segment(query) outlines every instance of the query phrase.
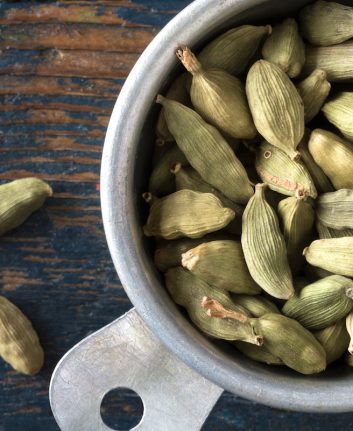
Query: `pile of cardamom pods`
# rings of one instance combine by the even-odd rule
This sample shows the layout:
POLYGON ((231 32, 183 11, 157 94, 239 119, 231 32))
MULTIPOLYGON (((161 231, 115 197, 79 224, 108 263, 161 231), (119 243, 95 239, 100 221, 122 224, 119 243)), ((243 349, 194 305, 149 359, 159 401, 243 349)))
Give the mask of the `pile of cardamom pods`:
POLYGON ((321 372, 331 363, 343 357, 348 365, 353 366, 353 277, 353 87, 345 84, 353 79, 353 18, 353 8, 330 2, 318 1, 301 10, 297 20, 288 18, 272 27, 245 25, 231 29, 215 38, 196 55, 188 47, 180 46, 175 53, 186 70, 173 81, 165 96, 158 95, 156 102, 162 106, 157 123, 155 155, 147 192, 142 195, 150 207, 143 233, 156 238, 155 264, 165 277, 166 286, 173 300, 186 310, 192 322, 209 337, 227 340, 250 359, 269 364, 285 365, 304 375, 321 372))

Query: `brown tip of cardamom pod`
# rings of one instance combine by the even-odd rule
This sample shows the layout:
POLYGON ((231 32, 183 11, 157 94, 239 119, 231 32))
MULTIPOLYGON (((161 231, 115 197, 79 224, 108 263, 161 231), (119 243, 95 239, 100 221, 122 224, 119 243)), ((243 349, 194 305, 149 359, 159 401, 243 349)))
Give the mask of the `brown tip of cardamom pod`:
POLYGON ((347 289, 346 287, 345 293, 347 297, 352 299, 353 297, 353 289, 352 287, 348 287, 347 289))
POLYGON ((201 306, 206 310, 206 314, 210 317, 227 318, 235 320, 239 322, 244 323, 248 321, 248 316, 242 313, 227 309, 218 301, 214 299, 204 296, 201 302, 201 306))
POLYGON ((308 252, 309 247, 305 247, 302 254, 304 256, 306 256, 308 252))
POLYGON ((263 337, 258 335, 256 336, 255 337, 255 345, 260 346, 264 345, 263 344, 263 337))
POLYGON ((268 187, 267 183, 259 183, 255 185, 255 196, 259 196, 259 197, 264 195, 264 192, 267 187, 268 187))
POLYGON ((182 63, 186 69, 188 71, 192 74, 199 73, 202 69, 202 67, 200 63, 190 49, 186 46, 180 46, 176 51, 176 55, 178 58, 182 63))
POLYGON ((163 147, 164 146, 166 142, 165 140, 161 138, 157 138, 155 141, 156 146, 161 147, 163 147))
POLYGON ((165 100, 165 97, 159 94, 156 96, 155 102, 163 105, 163 101, 165 100))
POLYGON ((181 170, 182 166, 180 162, 175 162, 177 163, 172 163, 170 166, 170 172, 175 175, 181 170))
POLYGON ((151 204, 153 200, 153 196, 152 193, 148 192, 144 192, 142 195, 142 197, 146 203, 151 204))
POLYGON ((181 255, 182 258, 181 261, 182 266, 190 271, 193 269, 199 260, 199 254, 194 252, 193 250, 189 250, 181 255))
POLYGON ((293 154, 292 152, 290 159, 291 157, 291 160, 295 161, 299 161, 301 159, 301 155, 300 152, 296 151, 293 154))

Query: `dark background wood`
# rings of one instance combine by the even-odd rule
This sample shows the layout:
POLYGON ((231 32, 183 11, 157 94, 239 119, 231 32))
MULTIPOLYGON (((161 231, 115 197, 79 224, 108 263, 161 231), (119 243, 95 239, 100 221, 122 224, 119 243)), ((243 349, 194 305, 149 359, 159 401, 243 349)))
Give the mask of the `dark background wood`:
MULTIPOLYGON (((27 377, 16 373, 0 360, 0 431, 36 430, 49 431, 58 429, 51 414, 48 398, 48 387, 51 374, 60 357, 74 344, 128 310, 131 306, 119 282, 108 252, 102 225, 99 201, 99 173, 101 153, 106 128, 113 105, 121 87, 131 68, 144 48, 154 36, 176 13, 190 2, 186 0, 163 1, 153 0, 115 0, 69 1, 56 1, 0 1, 0 182, 34 175, 49 181, 55 192, 54 197, 22 226, 0 239, 0 292, 20 307, 29 317, 37 330, 46 354, 45 366, 39 376, 27 377)), ((327 430, 353 427, 353 414, 329 415, 313 415, 279 411, 224 393, 204 427, 204 431, 219 430, 327 430)), ((107 418, 112 424, 117 410, 124 413, 123 424, 127 430, 131 423, 128 418, 137 416, 137 398, 116 396, 111 408, 106 409, 107 418)))

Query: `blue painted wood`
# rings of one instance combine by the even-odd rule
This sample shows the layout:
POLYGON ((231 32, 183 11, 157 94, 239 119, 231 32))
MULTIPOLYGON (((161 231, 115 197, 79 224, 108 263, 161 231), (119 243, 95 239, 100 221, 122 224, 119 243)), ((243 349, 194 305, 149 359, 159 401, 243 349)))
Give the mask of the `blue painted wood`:
MULTIPOLYGON (((51 414, 48 398, 48 387, 51 374, 57 362, 69 348, 86 336, 116 318, 131 307, 114 270, 107 248, 101 221, 98 185, 101 153, 107 121, 117 95, 125 78, 132 58, 137 58, 138 50, 129 56, 116 54, 123 64, 112 79, 98 75, 86 78, 83 70, 79 76, 58 76, 57 63, 46 69, 49 75, 39 76, 36 67, 44 63, 48 50, 28 49, 10 49, 0 54, 0 183, 23 176, 36 175, 49 181, 55 192, 42 209, 31 216, 25 224, 0 238, 0 292, 20 307, 32 321, 39 335, 46 354, 45 366, 38 376, 28 377, 16 373, 4 362, 0 361, 0 431, 54 431, 59 430, 51 414)), ((127 27, 132 31, 147 27, 156 30, 190 2, 186 0, 84 1, 29 1, 2 1, 0 5, 0 22, 7 25, 44 22, 97 23, 127 27)), ((204 426, 203 431, 257 430, 316 431, 338 429, 350 429, 353 425, 353 414, 318 415, 286 412, 273 409, 224 393, 204 426)), ((110 423, 114 423, 115 410, 120 409, 134 417, 138 414, 137 399, 130 396, 129 400, 118 397, 106 413, 110 423)), ((126 418, 120 427, 129 426, 126 418)))

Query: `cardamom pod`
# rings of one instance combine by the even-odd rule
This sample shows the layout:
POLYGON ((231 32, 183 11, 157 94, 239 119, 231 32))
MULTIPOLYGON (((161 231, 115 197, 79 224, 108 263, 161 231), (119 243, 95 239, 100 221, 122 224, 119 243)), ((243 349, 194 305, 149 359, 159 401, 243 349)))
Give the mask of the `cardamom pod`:
POLYGON ((318 194, 329 192, 331 192, 335 190, 330 181, 320 166, 316 162, 313 158, 309 151, 308 146, 309 137, 312 132, 306 128, 304 139, 299 143, 298 149, 301 155, 301 160, 307 169, 312 179, 317 190, 318 194))
POLYGON ((326 353, 326 358, 327 364, 334 362, 342 356, 346 350, 349 343, 349 336, 346 329, 345 321, 346 320, 342 319, 334 324, 319 331, 315 331, 313 334, 323 347, 326 353))
MULTIPOLYGON (((187 83, 188 75, 187 73, 183 73, 176 78, 172 83, 166 93, 166 98, 177 101, 182 104, 187 106, 191 106, 191 102, 188 90, 187 89, 187 83)), ((170 134, 165 118, 164 109, 163 106, 159 114, 156 126, 156 134, 161 140, 166 141, 175 141, 171 133, 170 134)))
POLYGON ((348 333, 348 342, 347 342, 345 347, 347 348, 347 344, 348 346, 348 351, 352 356, 353 354, 353 312, 351 312, 347 315, 345 323, 345 328, 348 333))
POLYGON ((353 277, 353 237, 345 237, 339 238, 317 240, 311 243, 309 247, 305 248, 303 253, 308 263, 334 273, 349 277, 353 277))
POLYGON ((176 190, 187 189, 205 193, 212 193, 221 201, 224 206, 233 210, 235 214, 235 218, 225 227, 226 230, 237 235, 241 233, 241 220, 244 209, 243 206, 235 203, 229 199, 219 191, 204 181, 194 168, 188 167, 183 168, 180 163, 177 163, 172 166, 171 171, 175 176, 175 180, 176 190))
POLYGON ((204 68, 219 68, 224 70, 233 75, 239 75, 245 70, 249 62, 256 52, 259 45, 264 36, 270 34, 272 30, 271 26, 258 26, 244 25, 239 27, 233 28, 214 39, 203 48, 199 55, 199 60, 204 68))
POLYGON ((192 238, 198 238, 208 233, 221 229, 229 223, 234 217, 234 212, 228 208, 224 208, 218 198, 212 194, 208 193, 200 193, 189 190, 181 190, 162 198, 153 201, 147 221, 143 229, 146 236, 160 236, 166 239, 174 239, 186 236, 192 238))
POLYGON ((326 102, 322 108, 322 111, 327 119, 339 129, 346 139, 353 140, 353 124, 352 120, 353 112, 353 92, 339 92, 332 98, 327 102, 326 102))
POLYGON ((352 81, 353 79, 353 42, 349 41, 338 45, 321 47, 312 46, 308 45, 306 48, 306 61, 302 71, 304 76, 308 75, 316 69, 321 69, 325 71, 329 82, 352 81))
POLYGON ((0 235, 21 225, 32 213, 40 208, 48 197, 52 196, 53 192, 50 186, 45 182, 37 178, 25 178, 13 181, 6 184, 0 185, 0 235))
POLYGON ((291 160, 289 156, 282 150, 264 141, 260 146, 256 148, 256 159, 255 164, 256 170, 262 181, 268 184, 269 188, 279 193, 300 198, 309 196, 313 198, 317 198, 317 192, 313 181, 306 167, 299 161, 291 160))
POLYGON ((321 45, 326 46, 339 44, 353 37, 353 8, 334 2, 328 2, 320 0, 314 3, 304 7, 300 13, 300 28, 303 35, 312 45, 321 45))
POLYGON ((0 296, 0 356, 14 368, 15 370, 28 375, 33 375, 38 373, 42 367, 44 359, 44 354, 37 335, 31 323, 23 313, 17 307, 4 297, 0 296))
POLYGON ((251 139, 255 137, 257 132, 252 119, 247 100, 244 87, 241 81, 224 70, 220 69, 208 69, 203 67, 189 48, 182 46, 175 53, 184 66, 192 75, 192 81, 190 91, 191 101, 196 111, 209 123, 213 125, 231 137, 239 139, 251 139))
POLYGON ((259 60, 253 64, 248 73, 246 83, 246 92, 250 108, 254 121, 256 127, 259 132, 268 142, 284 151, 293 159, 297 159, 299 155, 296 151, 296 148, 303 136, 304 132, 304 108, 302 100, 296 88, 287 75, 276 65, 264 60, 259 60))
POLYGON ((264 59, 279 66, 283 71, 287 73, 289 77, 293 78, 299 75, 305 62, 305 45, 298 31, 298 27, 296 21, 292 18, 287 18, 281 23, 277 25, 273 28, 272 32, 265 42, 262 49, 262 54, 264 59))
POLYGON ((190 239, 192 238, 182 238, 171 241, 163 241, 159 243, 155 251, 154 256, 154 262, 157 268, 162 272, 166 272, 167 269, 181 265, 182 254, 191 249, 203 243, 216 240, 224 240, 229 239, 229 234, 224 232, 215 232, 204 236, 200 238, 190 239))
POLYGON ((316 229, 319 235, 320 240, 321 239, 328 239, 335 238, 348 237, 352 236, 353 238, 353 229, 345 229, 339 230, 330 228, 321 223, 319 219, 316 222, 316 229))
POLYGON ((252 360, 270 365, 284 365, 282 360, 271 353, 269 351, 265 346, 259 346, 241 341, 234 341, 233 343, 238 350, 243 354, 252 360))
POLYGON ((304 248, 309 242, 310 244, 313 234, 313 227, 315 216, 314 210, 311 205, 302 199, 298 199, 295 197, 289 197, 281 201, 278 206, 278 214, 282 224, 284 236, 287 246, 287 251, 288 261, 293 274, 296 274, 303 267, 305 260, 302 254, 304 248))
POLYGON ((353 188, 353 177, 352 173, 353 159, 353 144, 344 140, 335 134, 321 129, 315 129, 312 133, 308 145, 309 150, 315 161, 322 169, 329 178, 336 189, 349 188, 353 188))
POLYGON ((353 355, 352 355, 348 353, 346 353, 344 357, 344 360, 346 364, 347 365, 351 367, 353 367, 353 355))
POLYGON ((254 296, 255 295, 237 294, 232 294, 231 297, 234 303, 241 306, 247 310, 253 317, 261 317, 266 314, 271 313, 280 313, 276 305, 268 299, 262 296, 258 295, 254 296))
POLYGON ((308 279, 312 282, 314 282, 320 279, 327 277, 331 275, 335 275, 331 272, 330 272, 318 267, 310 265, 311 264, 306 264, 305 267, 305 274, 308 279))
POLYGON ((255 188, 255 193, 246 207, 243 216, 242 232, 241 241, 246 262, 250 273, 255 282, 271 295, 277 298, 284 299, 290 298, 294 293, 291 273, 288 262, 285 241, 281 233, 277 216, 275 212, 267 202, 264 193, 265 184, 257 184, 255 188))
POLYGON ((186 252, 182 256, 182 266, 186 268, 199 278, 218 289, 239 293, 256 294, 260 293, 261 289, 254 281, 251 277, 246 264, 240 242, 227 240, 221 241, 212 241, 201 244, 186 252))
POLYGON ((316 214, 319 221, 326 226, 336 230, 349 229, 353 229, 353 189, 342 189, 335 192, 327 193, 323 194, 317 199, 316 214))
POLYGON ((353 309, 353 281, 348 278, 338 275, 332 275, 308 285, 286 302, 282 309, 282 313, 288 317, 295 319, 306 328, 312 330, 319 330, 327 327, 335 323, 346 316, 353 309))
POLYGON ((157 98, 157 103, 161 103, 164 107, 168 127, 175 138, 178 145, 184 153, 190 164, 200 175, 205 181, 216 188, 233 201, 239 203, 246 203, 253 194, 253 190, 244 167, 237 158, 232 150, 217 129, 207 123, 193 110, 184 106, 177 102, 165 98, 159 95, 157 98))
POLYGON ((176 162, 178 162, 182 165, 187 165, 188 161, 183 153, 177 145, 173 145, 160 159, 154 167, 150 176, 149 183, 149 191, 153 194, 157 196, 161 196, 175 192, 175 180, 174 176, 170 171, 171 165, 176 162))
POLYGON ((319 112, 327 97, 329 93, 331 88, 331 84, 327 81, 326 76, 326 71, 319 69, 315 69, 308 77, 296 85, 297 90, 303 101, 304 107, 304 117, 305 123, 310 122, 319 112))
POLYGON ((169 269, 165 275, 166 285, 169 292, 175 302, 186 309, 192 322, 203 332, 212 337, 231 341, 240 340, 255 344, 262 344, 262 338, 258 335, 256 335, 253 328, 247 320, 247 314, 246 310, 239 306, 235 305, 226 291, 222 291, 212 287, 185 269, 179 267, 169 269), (211 295, 229 309, 236 313, 240 313, 244 318, 244 323, 230 319, 214 318, 209 317, 206 310, 202 305, 203 298, 211 295))
POLYGON ((270 313, 256 319, 249 319, 257 322, 252 322, 257 332, 262 334, 264 340, 263 345, 272 355, 282 360, 284 364, 298 372, 304 374, 312 374, 322 372, 326 367, 326 353, 321 345, 311 333, 296 321, 280 314, 270 313))

